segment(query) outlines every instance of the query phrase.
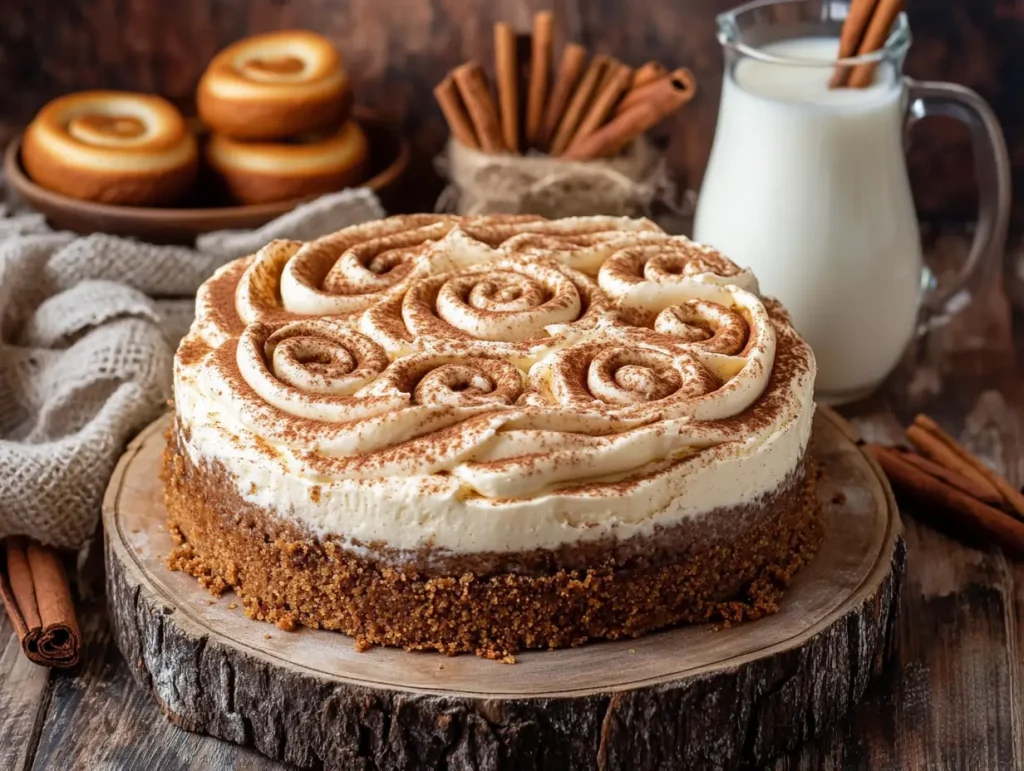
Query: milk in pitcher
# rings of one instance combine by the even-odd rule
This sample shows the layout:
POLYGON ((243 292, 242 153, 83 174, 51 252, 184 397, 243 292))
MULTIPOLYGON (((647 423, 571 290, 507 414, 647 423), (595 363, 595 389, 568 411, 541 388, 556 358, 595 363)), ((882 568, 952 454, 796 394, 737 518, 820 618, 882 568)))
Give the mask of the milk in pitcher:
POLYGON ((876 72, 876 83, 866 89, 829 89, 828 81, 838 50, 838 39, 822 37, 780 41, 761 48, 773 61, 747 57, 735 62, 724 79, 717 131, 696 214, 694 236, 757 273, 763 293, 778 297, 792 314, 796 327, 812 346, 818 362, 817 391, 836 400, 851 399, 874 388, 895 365, 914 333, 922 291, 922 266, 919 233, 903 156, 904 90, 896 69, 884 61, 876 72))

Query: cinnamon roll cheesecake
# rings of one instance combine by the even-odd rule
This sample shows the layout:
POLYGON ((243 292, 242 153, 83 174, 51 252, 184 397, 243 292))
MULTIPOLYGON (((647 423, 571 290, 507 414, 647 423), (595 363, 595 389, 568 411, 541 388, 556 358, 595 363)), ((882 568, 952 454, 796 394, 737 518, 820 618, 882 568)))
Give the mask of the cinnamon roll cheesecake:
POLYGON ((198 292, 196 320, 175 356, 175 415, 164 467, 167 512, 178 546, 169 561, 216 592, 232 587, 255 619, 343 631, 363 646, 378 644, 507 658, 517 651, 633 636, 685 622, 748 620, 773 610, 791 576, 810 558, 822 537, 808 443, 813 413, 814 357, 778 303, 759 294, 756 278, 711 249, 665 233, 647 220, 601 217, 565 219, 413 215, 356 226, 309 243, 278 241, 219 270, 198 292))

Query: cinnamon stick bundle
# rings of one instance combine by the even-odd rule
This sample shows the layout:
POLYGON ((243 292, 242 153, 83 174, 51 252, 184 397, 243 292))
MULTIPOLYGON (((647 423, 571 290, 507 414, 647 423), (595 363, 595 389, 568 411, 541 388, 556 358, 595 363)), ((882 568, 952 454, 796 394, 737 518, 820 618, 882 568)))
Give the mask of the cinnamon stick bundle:
MULTIPOLYGON (((903 0, 852 0, 841 31, 838 55, 840 59, 856 56, 862 56, 877 50, 884 45, 893 24, 903 6, 903 0)), ((869 63, 851 67, 837 66, 829 83, 830 88, 844 87, 861 88, 870 85, 877 64, 869 63)))
POLYGON ((550 147, 550 155, 561 155, 568 146, 578 127, 580 122, 594 97, 608 65, 608 57, 601 55, 596 55, 591 61, 567 108, 550 147))
POLYGON ((541 137, 539 145, 545 147, 552 141, 575 89, 581 78, 586 62, 586 49, 580 45, 571 43, 566 45, 563 51, 557 75, 545 111, 541 137))
POLYGON ((35 663, 45 666, 61 668, 75 667, 79 660, 81 640, 68 580, 56 551, 20 537, 11 537, 5 540, 5 560, 0 575, 0 596, 28 658, 35 663))
POLYGON ((452 75, 473 125, 480 147, 484 152, 499 153, 506 149, 502 136, 502 132, 497 109, 491 94, 486 77, 478 62, 469 62, 454 69, 452 75))
POLYGON ((494 27, 495 70, 503 140, 506 149, 515 153, 519 153, 518 126, 518 79, 519 75, 516 48, 516 35, 508 24, 499 21, 494 27))
POLYGON ((876 458, 897 491, 909 495, 926 506, 920 508, 922 514, 939 520, 940 524, 951 525, 961 530, 983 535, 995 541, 1018 556, 1024 556, 1024 524, 1002 511, 986 504, 933 476, 903 459, 898 451, 870 444, 868 448, 876 458))
POLYGON ((553 30, 554 18, 551 12, 545 11, 534 14, 531 46, 526 121, 526 140, 530 146, 539 146, 542 140, 544 109, 548 95, 553 39, 553 30))
POLYGON ((630 86, 630 90, 637 89, 666 75, 667 71, 664 65, 656 61, 650 61, 635 70, 632 76, 630 86))
POLYGON ((608 73, 604 79, 586 114, 580 123, 572 139, 569 144, 569 148, 598 129, 604 123, 622 94, 626 91, 632 75, 632 69, 619 62, 613 62, 608 69, 608 73))
POLYGON ((947 433, 930 417, 922 414, 915 417, 914 425, 908 430, 908 436, 916 445, 918 441, 927 441, 934 452, 937 445, 944 448, 952 457, 951 464, 966 475, 980 481, 1004 501, 1006 506, 1019 518, 1024 519, 1024 495, 999 474, 990 468, 947 433), (912 430, 917 440, 910 437, 912 430))
POLYGON ((435 97, 450 128, 457 141, 467 147, 479 150, 480 146, 474 127, 453 78, 449 74, 434 90, 435 97))
POLYGON ((666 78, 654 82, 642 90, 650 89, 645 98, 626 111, 622 112, 602 127, 574 144, 562 157, 579 161, 615 155, 636 138, 691 100, 695 92, 695 83, 689 70, 681 69, 666 78))

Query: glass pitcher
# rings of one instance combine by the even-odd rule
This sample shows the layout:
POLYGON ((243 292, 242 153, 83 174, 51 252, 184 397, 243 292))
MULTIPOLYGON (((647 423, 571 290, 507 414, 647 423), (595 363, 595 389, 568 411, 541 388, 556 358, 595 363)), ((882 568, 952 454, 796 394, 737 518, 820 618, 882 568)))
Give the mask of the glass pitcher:
POLYGON ((717 17, 726 65, 716 133, 695 216, 694 238, 712 245, 759 276, 762 291, 783 301, 818 360, 817 397, 834 403, 852 400, 870 393, 895 366, 918 326, 922 311, 941 311, 987 258, 1003 249, 1010 199, 1010 175, 1005 143, 994 113, 976 93, 954 84, 917 82, 901 75, 911 36, 905 15, 900 14, 883 49, 870 54, 837 61, 839 33, 849 5, 831 0, 758 0, 717 17), (931 288, 922 261, 919 231, 906 169, 904 138, 909 120, 941 114, 962 120, 972 133, 980 191, 980 209, 974 244, 958 275, 947 285, 931 288), (873 68, 874 79, 869 88, 828 88, 836 66, 873 68))

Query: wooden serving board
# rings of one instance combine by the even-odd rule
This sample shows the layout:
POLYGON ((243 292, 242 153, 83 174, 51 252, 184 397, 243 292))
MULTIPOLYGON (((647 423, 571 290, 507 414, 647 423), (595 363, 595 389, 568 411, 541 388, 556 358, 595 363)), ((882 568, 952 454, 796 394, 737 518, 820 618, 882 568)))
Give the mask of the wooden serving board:
POLYGON ((905 550, 895 503, 879 468, 856 445, 851 428, 831 410, 820 407, 814 423, 813 451, 825 470, 818 489, 826 517, 826 537, 819 555, 797 577, 776 615, 733 627, 689 626, 624 641, 594 643, 575 649, 527 652, 512 666, 467 655, 454 657, 381 648, 358 654, 351 639, 339 633, 304 629, 292 633, 246 618, 231 593, 215 600, 189 576, 167 570, 163 561, 173 545, 167 531, 158 472, 168 417, 155 422, 131 443, 116 470, 104 502, 108 595, 115 638, 141 687, 150 691, 171 720, 186 729, 253 746, 268 756, 310 768, 370 769, 729 769, 755 766, 811 737, 841 717, 860 698, 893 649, 905 550))

